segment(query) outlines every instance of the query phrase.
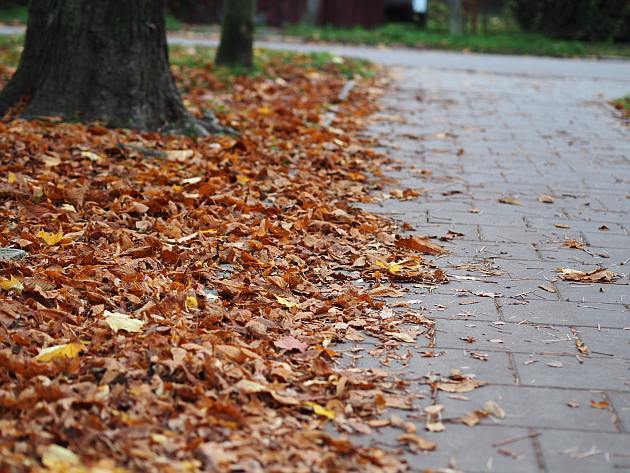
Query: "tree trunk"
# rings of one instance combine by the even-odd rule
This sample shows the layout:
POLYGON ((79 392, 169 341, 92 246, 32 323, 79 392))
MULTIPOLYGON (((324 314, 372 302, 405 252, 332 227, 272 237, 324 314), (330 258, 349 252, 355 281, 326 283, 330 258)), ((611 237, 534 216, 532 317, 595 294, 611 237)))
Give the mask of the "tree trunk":
POLYGON ((316 25, 319 19, 321 10, 321 0, 307 0, 306 8, 304 16, 303 21, 306 24, 312 25, 316 25))
POLYGON ((449 33, 457 35, 462 34, 463 13, 462 10, 462 0, 448 0, 449 18, 448 22, 449 28, 449 33))
POLYGON ((17 71, 0 95, 0 117, 24 98, 27 104, 22 113, 27 118, 42 116, 59 116, 72 121, 99 121, 111 126, 144 129, 155 129, 174 124, 179 125, 192 120, 183 106, 169 69, 164 17, 164 0, 31 0, 24 50, 17 71))
POLYGON ((225 0, 224 5, 224 15, 221 35, 221 39, 216 58, 216 65, 221 66, 251 68, 253 65, 253 36, 254 30, 255 0, 225 0))

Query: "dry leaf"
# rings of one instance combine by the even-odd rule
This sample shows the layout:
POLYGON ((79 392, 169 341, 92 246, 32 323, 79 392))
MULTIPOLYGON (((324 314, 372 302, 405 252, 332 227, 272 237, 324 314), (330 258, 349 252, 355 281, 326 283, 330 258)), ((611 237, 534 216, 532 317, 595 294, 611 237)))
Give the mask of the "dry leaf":
POLYGON ((311 402, 306 402, 303 404, 311 409, 312 409, 315 414, 325 417, 331 420, 334 420, 336 416, 335 412, 329 409, 327 409, 315 403, 311 402))
POLYGON ((301 342, 292 336, 288 336, 283 338, 279 340, 274 341, 274 345, 279 348, 289 351, 293 350, 297 350, 303 352, 308 348, 308 344, 301 342))
POLYGON ((498 202, 505 204, 514 205, 521 205, 521 202, 515 198, 513 197, 503 197, 498 199, 498 202))
POLYGON ((491 400, 487 401, 484 405, 484 409, 488 414, 501 419, 505 418, 506 414, 504 410, 495 402, 491 400))
POLYGON ((559 273, 561 278, 568 281, 587 282, 612 282, 617 276, 616 274, 604 268, 595 270, 591 272, 586 272, 565 268, 559 268, 555 271, 559 273))
POLYGON ((21 279, 11 276, 8 280, 0 277, 0 288, 6 291, 14 290, 19 291, 25 290, 21 279))
POLYGON ((293 308, 298 306, 297 302, 281 297, 276 295, 275 297, 278 302, 282 305, 288 308, 293 308))
POLYGON ((473 380, 469 379, 466 379, 460 382, 438 382, 436 385, 437 389, 445 392, 454 393, 458 393, 469 392, 475 389, 487 384, 486 382, 473 380))
POLYGON ((400 248, 404 248, 411 249, 418 252, 423 254, 436 255, 448 252, 442 247, 429 241, 428 238, 421 239, 412 236, 407 238, 400 238, 396 240, 395 245, 400 248))
POLYGON ((50 233, 40 230, 36 236, 44 240, 48 246, 52 246, 58 243, 64 239, 64 234, 62 230, 60 230, 55 234, 50 233))
POLYGON ((414 434, 407 433, 402 435, 397 438, 399 442, 416 448, 423 451, 432 451, 437 448, 437 444, 434 442, 426 440, 418 435, 414 434))
POLYGON ((134 319, 127 314, 112 312, 105 310, 103 314, 106 322, 112 330, 116 333, 120 330, 124 330, 128 332, 141 333, 145 322, 140 320, 134 319))
POLYGON ((80 352, 86 349, 82 343, 69 343, 59 345, 51 346, 40 350, 39 354, 34 359, 40 362, 49 362, 56 359, 69 358, 74 358, 78 356, 80 352))

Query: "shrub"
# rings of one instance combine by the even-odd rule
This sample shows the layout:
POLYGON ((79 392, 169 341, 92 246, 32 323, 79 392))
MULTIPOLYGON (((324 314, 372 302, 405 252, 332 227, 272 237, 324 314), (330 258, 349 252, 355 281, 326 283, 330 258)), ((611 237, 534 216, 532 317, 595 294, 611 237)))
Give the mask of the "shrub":
POLYGON ((514 14, 520 26, 525 30, 539 31, 551 36, 570 39, 593 40, 620 40, 628 38, 630 25, 630 5, 628 0, 512 0, 514 14))

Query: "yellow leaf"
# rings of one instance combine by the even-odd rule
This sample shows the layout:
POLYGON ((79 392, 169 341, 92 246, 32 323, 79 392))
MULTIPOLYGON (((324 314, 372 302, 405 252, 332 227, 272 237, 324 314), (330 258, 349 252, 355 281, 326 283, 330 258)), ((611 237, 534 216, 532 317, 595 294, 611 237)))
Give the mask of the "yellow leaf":
POLYGON ((16 176, 13 172, 9 172, 7 176, 8 183, 11 184, 15 183, 16 181, 16 176))
POLYGON ((35 360, 41 362, 48 362, 62 358, 75 358, 86 347, 81 343, 69 343, 67 344, 58 345, 45 348, 40 350, 39 354, 35 358, 35 360))
POLYGON ((399 273, 402 269, 402 268, 399 264, 395 263, 386 263, 379 260, 375 262, 375 265, 388 270, 390 273, 395 274, 399 273))
POLYGON ((187 308, 196 309, 198 308, 198 302, 195 296, 188 296, 186 299, 186 306, 187 308))
POLYGON ((56 471, 68 471, 69 467, 75 467, 80 465, 80 461, 78 456, 70 450, 55 444, 51 444, 43 451, 42 458, 42 462, 49 470, 56 471))
POLYGON ((24 287, 21 280, 13 276, 8 280, 0 278, 0 288, 6 291, 14 290, 19 291, 23 291, 24 287))
POLYGON ((296 306, 299 305, 295 302, 290 300, 276 295, 276 300, 282 305, 288 308, 298 307, 296 306))
POLYGON ((217 233, 217 229, 205 229, 207 230, 202 230, 198 233, 204 234, 208 234, 217 233))
POLYGON ((52 246, 56 244, 61 241, 64 237, 63 231, 59 229, 58 233, 54 234, 45 232, 41 229, 37 234, 36 236, 42 239, 50 246, 52 246))
POLYGON ((265 106, 258 108, 258 113, 262 115, 268 115, 271 113, 271 109, 265 106))
POLYGON ((326 417, 331 420, 334 420, 336 416, 335 412, 329 409, 327 409, 315 403, 311 402, 305 402, 304 404, 308 407, 312 409, 315 414, 320 415, 324 417, 326 417))
POLYGON ((238 175, 237 178, 237 182, 241 183, 242 184, 252 181, 250 180, 252 179, 244 175, 238 175))
POLYGON ((123 313, 111 312, 106 310, 104 313, 105 319, 110 328, 116 333, 120 330, 124 330, 128 332, 133 332, 137 333, 141 332, 145 322, 140 320, 134 319, 123 313))
POLYGON ((80 153, 81 157, 86 158, 94 162, 97 162, 101 161, 101 157, 97 154, 93 152, 89 151, 83 151, 80 153))

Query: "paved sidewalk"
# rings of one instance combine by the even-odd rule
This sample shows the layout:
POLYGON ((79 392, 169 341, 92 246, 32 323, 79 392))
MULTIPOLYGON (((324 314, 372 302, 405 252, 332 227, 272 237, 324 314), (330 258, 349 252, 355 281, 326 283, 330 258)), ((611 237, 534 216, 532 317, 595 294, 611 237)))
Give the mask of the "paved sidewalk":
MULTIPOLYGON (((604 99, 630 93, 630 82, 609 78, 530 76, 485 71, 481 60, 476 70, 461 71, 450 67, 407 67, 396 70, 396 82, 383 100, 383 110, 368 131, 387 145, 383 150, 400 162, 387 173, 402 180, 399 187, 426 190, 420 198, 403 202, 391 199, 368 208, 412 225, 416 234, 445 235, 449 229, 464 234, 445 245, 452 253, 438 260, 451 276, 451 283, 434 291, 411 285, 412 306, 436 321, 435 351, 443 355, 426 359, 427 340, 389 368, 400 370, 401 377, 412 380, 438 373, 445 377, 456 368, 490 384, 465 394, 432 393, 422 381, 411 384, 423 396, 416 411, 395 414, 416 424, 419 435, 438 443, 435 453, 406 454, 414 471, 451 467, 464 472, 630 472, 630 292, 627 275, 630 268, 630 129, 616 118, 604 99), (614 284, 569 283, 557 280, 556 267, 588 271, 603 267, 622 275, 614 284), (485 407, 486 401, 494 401, 506 412, 505 418, 487 418, 474 428, 448 421, 485 407), (444 432, 426 433, 422 408, 433 403, 443 405, 444 432), (589 244, 582 250, 563 246, 566 238, 589 244), (498 202, 500 198, 515 199, 519 205, 498 202)), ((396 447, 400 429, 385 429, 369 439, 396 447)), ((378 357, 363 357, 357 366, 379 366, 378 357)), ((520 70, 519 58, 512 58, 513 70, 520 70)), ((486 70, 492 70, 494 59, 490 58, 486 70)))

